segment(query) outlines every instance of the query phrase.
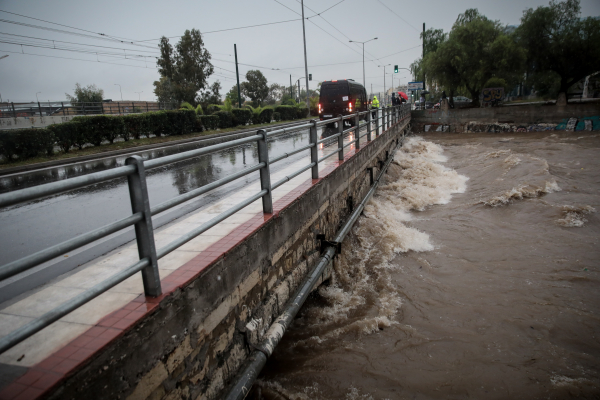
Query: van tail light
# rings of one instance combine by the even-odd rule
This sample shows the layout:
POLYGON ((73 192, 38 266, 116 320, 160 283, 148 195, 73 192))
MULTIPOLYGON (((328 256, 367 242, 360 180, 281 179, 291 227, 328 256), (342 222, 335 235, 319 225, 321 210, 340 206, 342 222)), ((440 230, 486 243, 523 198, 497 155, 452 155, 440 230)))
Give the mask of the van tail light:
POLYGON ((318 104, 318 112, 319 114, 322 113, 322 105, 320 104, 318 104))
POLYGON ((350 101, 349 106, 349 111, 352 112, 352 104, 350 101))

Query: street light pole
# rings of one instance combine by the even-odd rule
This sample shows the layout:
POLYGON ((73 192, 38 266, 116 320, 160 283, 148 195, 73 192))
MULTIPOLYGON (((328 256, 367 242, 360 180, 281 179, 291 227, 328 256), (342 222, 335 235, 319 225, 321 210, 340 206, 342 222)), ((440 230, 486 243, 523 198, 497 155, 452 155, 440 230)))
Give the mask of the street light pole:
POLYGON ((141 95, 140 94, 144 92, 142 91, 138 92, 134 92, 138 94, 138 100, 141 101, 141 95))
POLYGON ((123 100, 121 86, 120 84, 115 84, 113 85, 118 85, 120 89, 121 99, 122 102, 123 100))
POLYGON ((386 93, 385 84, 385 67, 391 65, 391 62, 390 64, 382 65, 378 65, 378 67, 383 67, 384 69, 384 93, 383 98, 384 96, 383 100, 385 104, 386 93))
POLYGON ((305 69, 306 89, 306 104, 308 111, 308 115, 310 115, 309 89, 308 78, 307 60, 305 31, 304 10, 303 0, 301 0, 302 12, 302 24, 303 30, 304 52, 305 69))
POLYGON ((39 94, 43 93, 41 92, 37 92, 36 95, 36 99, 39 104, 39 102, 38 94, 39 94))
POLYGON ((375 40, 379 39, 376 37, 375 38, 362 42, 357 41, 349 40, 349 42, 361 43, 362 44, 363 54, 363 86, 366 86, 365 73, 364 53, 364 44, 374 40, 375 40))

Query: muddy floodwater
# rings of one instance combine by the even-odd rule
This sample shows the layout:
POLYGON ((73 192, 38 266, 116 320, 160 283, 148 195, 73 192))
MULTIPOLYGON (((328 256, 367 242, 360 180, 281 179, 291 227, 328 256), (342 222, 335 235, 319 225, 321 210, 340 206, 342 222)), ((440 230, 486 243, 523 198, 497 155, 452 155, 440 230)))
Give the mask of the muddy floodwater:
POLYGON ((559 399, 600 398, 600 136, 594 132, 541 132, 501 134, 425 134, 411 137, 398 152, 383 184, 346 240, 332 280, 313 294, 263 370, 254 390, 256 399, 559 399))

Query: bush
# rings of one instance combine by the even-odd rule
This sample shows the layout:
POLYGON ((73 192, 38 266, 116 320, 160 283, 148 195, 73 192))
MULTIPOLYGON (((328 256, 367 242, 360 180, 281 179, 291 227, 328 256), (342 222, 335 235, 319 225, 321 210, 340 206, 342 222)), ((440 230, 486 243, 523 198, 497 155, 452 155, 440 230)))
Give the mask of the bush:
POLYGON ((159 111, 155 112, 151 112, 146 114, 148 119, 149 130, 146 134, 147 137, 150 137, 150 134, 154 134, 155 136, 159 137, 166 133, 168 129, 168 118, 165 111, 159 111))
POLYGON ((0 132, 0 154, 4 156, 9 162, 13 160, 15 156, 21 160, 38 156, 41 152, 49 155, 53 155, 54 135, 52 131, 44 128, 37 129, 35 128, 29 128, 27 129, 22 129, 8 130, 0 132))
POLYGON ((47 129, 53 133, 54 140, 63 152, 67 153, 70 149, 70 148, 75 146, 82 149, 85 144, 90 143, 89 130, 89 124, 85 121, 73 120, 65 123, 49 125, 47 129))
POLYGON ((175 135, 184 135, 190 133, 194 130, 196 119, 196 114, 194 110, 180 110, 176 111, 165 111, 166 117, 166 128, 163 134, 172 136, 175 135))
POLYGON ((213 114, 219 118, 218 126, 220 129, 224 129, 229 128, 233 126, 233 115, 231 112, 223 111, 219 111, 213 114))
POLYGON ((297 107, 296 110, 296 117, 297 119, 301 119, 306 118, 306 117, 308 113, 308 108, 306 107, 297 107))
POLYGON ((220 105, 212 104, 207 107, 207 114, 211 115, 216 113, 217 112, 222 111, 222 109, 220 105))
POLYGON ((204 113, 201 105, 199 103, 195 110, 197 115, 199 116, 200 115, 204 115, 204 113))
POLYGON ((9 163, 13 160, 13 156, 16 156, 17 152, 16 145, 16 130, 2 130, 0 133, 0 155, 6 158, 9 163))
POLYGON ((277 122, 281 121, 281 114, 279 112, 275 111, 273 114, 273 120, 277 122))
POLYGON ((274 111, 274 109, 270 107, 267 107, 262 109, 259 115, 259 119, 260 123, 270 123, 273 117, 274 111))
POLYGON ((214 130, 218 128, 220 119, 217 115, 203 115, 199 117, 202 127, 206 130, 214 130))
POLYGON ((297 115, 296 107, 292 106, 285 105, 282 105, 275 107, 275 112, 278 112, 280 115, 282 120, 291 120, 296 119, 297 115))
POLYGON ((125 127, 123 135, 123 139, 127 142, 131 136, 132 138, 139 139, 143 135, 149 138, 150 132, 150 128, 149 119, 147 113, 142 114, 134 114, 123 116, 125 127))
POLYGON ((234 120, 234 122, 235 126, 240 125, 244 126, 245 125, 252 122, 252 114, 253 114, 251 110, 243 108, 243 109, 236 108, 231 110, 234 120))
POLYGON ((97 116, 86 116, 73 118, 73 121, 82 123, 87 131, 89 142, 96 146, 100 146, 103 140, 107 140, 112 144, 116 138, 123 136, 125 129, 125 124, 122 116, 99 115, 97 116))
POLYGON ((194 108, 190 103, 183 101, 180 106, 180 110, 194 110, 194 108))

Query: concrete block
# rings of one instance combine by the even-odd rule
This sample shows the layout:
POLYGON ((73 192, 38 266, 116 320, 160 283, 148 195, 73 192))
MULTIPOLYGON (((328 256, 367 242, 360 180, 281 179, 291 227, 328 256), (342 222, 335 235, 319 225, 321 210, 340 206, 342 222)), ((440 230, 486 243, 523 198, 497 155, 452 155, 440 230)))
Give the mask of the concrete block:
POLYGON ((190 337, 191 336, 187 335, 182 342, 169 356, 166 363, 166 368, 169 373, 173 373, 173 372, 184 360, 187 356, 191 354, 193 350, 190 344, 190 337))
POLYGON ((205 335, 213 331, 217 325, 221 322, 238 303, 239 301, 239 292, 235 290, 231 295, 226 297, 222 303, 210 314, 198 328, 197 331, 200 335, 205 335))
POLYGON ((274 294, 277 296, 277 313, 279 314, 283 311, 285 304, 289 298, 289 294, 290 290, 289 287, 288 282, 289 281, 285 280, 279 284, 275 290, 274 294))
POLYGON ((151 371, 144 375, 137 385, 133 393, 127 397, 127 400, 143 400, 149 397, 154 390, 160 385, 168 378, 168 372, 163 363, 159 361, 151 371))
POLYGON ((259 270, 255 270, 238 286, 239 298, 242 299, 258 284, 261 278, 259 270))

